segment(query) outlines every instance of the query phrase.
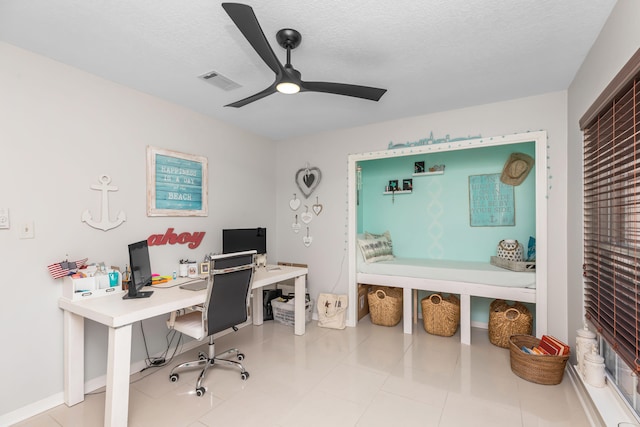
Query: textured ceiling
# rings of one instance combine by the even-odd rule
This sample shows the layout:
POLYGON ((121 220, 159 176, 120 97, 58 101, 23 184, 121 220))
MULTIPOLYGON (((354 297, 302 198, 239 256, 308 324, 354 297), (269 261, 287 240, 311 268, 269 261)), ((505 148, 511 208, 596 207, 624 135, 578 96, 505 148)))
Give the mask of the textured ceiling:
POLYGON ((250 2, 269 42, 283 64, 286 52, 276 43, 275 34, 281 28, 294 28, 302 33, 302 44, 292 52, 292 65, 302 73, 303 80, 349 83, 389 89, 379 102, 322 93, 275 94, 238 109, 223 106, 263 90, 273 82, 274 75, 247 42, 221 6, 221 2, 198 0, 0 0, 0 40, 167 100, 275 140, 331 130, 567 89, 615 4, 615 0, 360 0, 338 1, 266 0, 250 2), (213 70, 242 85, 227 92, 196 77, 213 70))

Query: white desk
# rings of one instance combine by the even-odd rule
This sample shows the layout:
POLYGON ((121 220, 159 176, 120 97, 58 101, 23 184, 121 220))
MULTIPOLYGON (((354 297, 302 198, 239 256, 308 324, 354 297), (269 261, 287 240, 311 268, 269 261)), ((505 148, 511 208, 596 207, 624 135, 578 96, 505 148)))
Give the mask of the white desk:
MULTIPOLYGON (((204 303, 207 291, 188 291, 176 287, 157 289, 150 298, 123 300, 121 295, 113 295, 78 301, 71 301, 64 298, 59 299, 59 307, 64 310, 64 397, 66 405, 71 406, 84 400, 84 318, 106 325, 109 329, 108 338, 108 357, 106 381, 105 426, 126 426, 128 417, 129 386, 132 324, 138 321, 162 315, 187 307, 204 303)), ((307 268, 281 266, 275 270, 269 270, 263 267, 255 270, 253 281, 253 302, 252 319, 254 325, 261 325, 263 321, 263 296, 260 288, 289 279, 295 279, 295 320, 294 333, 302 336, 305 332, 305 292, 307 268)))

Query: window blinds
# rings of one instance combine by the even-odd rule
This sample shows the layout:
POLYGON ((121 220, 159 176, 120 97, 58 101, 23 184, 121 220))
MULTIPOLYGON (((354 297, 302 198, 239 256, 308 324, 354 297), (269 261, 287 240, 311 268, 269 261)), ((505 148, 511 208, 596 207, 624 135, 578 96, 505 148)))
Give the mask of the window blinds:
POLYGON ((596 102, 580 123, 584 133, 584 263, 583 268, 586 316, 625 362, 636 372, 640 373, 640 276, 640 144, 640 55, 638 51, 596 102))

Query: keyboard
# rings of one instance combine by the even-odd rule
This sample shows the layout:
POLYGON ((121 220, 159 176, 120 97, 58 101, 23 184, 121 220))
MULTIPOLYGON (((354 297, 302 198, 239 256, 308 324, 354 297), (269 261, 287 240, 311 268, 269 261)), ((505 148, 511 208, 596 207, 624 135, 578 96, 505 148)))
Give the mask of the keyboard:
POLYGON ((205 280, 197 280, 178 286, 182 289, 196 291, 203 290, 207 288, 207 281, 205 280))

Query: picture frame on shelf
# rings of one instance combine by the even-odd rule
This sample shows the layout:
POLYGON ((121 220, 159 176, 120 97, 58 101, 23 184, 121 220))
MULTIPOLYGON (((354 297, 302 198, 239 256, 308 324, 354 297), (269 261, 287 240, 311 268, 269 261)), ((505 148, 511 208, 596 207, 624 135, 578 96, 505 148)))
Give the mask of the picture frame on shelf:
POLYGON ((398 180, 390 180, 388 184, 388 191, 398 191, 399 189, 398 185, 398 180))
POLYGON ((210 264, 207 262, 202 262, 204 263, 200 263, 200 275, 205 275, 209 274, 209 272, 210 264))
POLYGON ((402 190, 405 191, 412 191, 413 188, 412 179, 403 179, 402 190))
POLYGON ((425 162, 423 161, 416 161, 414 164, 414 173, 423 173, 426 171, 425 168, 425 162))

